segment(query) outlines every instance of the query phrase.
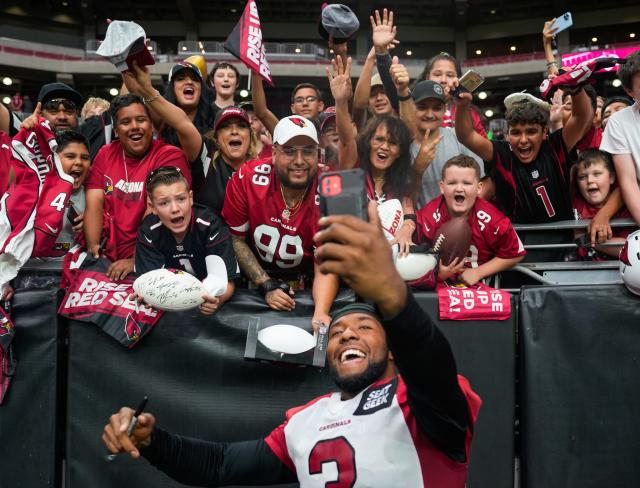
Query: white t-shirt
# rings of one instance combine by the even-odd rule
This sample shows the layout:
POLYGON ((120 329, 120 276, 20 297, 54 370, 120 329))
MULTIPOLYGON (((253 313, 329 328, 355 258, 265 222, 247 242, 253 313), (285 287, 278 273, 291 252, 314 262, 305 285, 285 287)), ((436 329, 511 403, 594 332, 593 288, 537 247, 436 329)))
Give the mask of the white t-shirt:
POLYGON ((613 155, 620 154, 630 154, 633 158, 636 168, 636 176, 640 184, 640 108, 637 103, 615 113, 610 118, 606 126, 600 148, 600 150, 608 152, 613 155))

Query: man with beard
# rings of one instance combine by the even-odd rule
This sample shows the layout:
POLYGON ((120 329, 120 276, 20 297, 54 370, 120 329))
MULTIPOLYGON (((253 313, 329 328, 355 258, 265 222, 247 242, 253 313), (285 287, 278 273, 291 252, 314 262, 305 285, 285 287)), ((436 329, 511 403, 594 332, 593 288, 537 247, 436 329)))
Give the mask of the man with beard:
POLYGON ((455 361, 447 340, 431 319, 419 306, 395 270, 388 244, 381 231, 375 204, 369 204, 369 223, 352 216, 330 216, 319 221, 323 229, 314 237, 320 246, 317 252, 321 271, 339 274, 359 295, 373 301, 376 307, 363 303, 350 304, 332 316, 326 360, 340 391, 314 399, 305 405, 288 411, 285 422, 263 439, 241 442, 223 443, 200 441, 171 434, 155 426, 155 418, 149 413, 140 414, 135 427, 128 436, 127 429, 134 411, 125 407, 111 417, 102 437, 111 453, 127 452, 134 458, 143 457, 179 482, 205 486, 273 484, 298 481, 301 486, 389 486, 460 488, 465 487, 471 438, 481 401, 463 377, 456 375, 455 361))
MULTIPOLYGON (((317 132, 312 122, 300 116, 290 116, 282 119, 276 126, 273 135, 273 162, 251 161, 242 166, 232 177, 227 187, 222 215, 232 233, 235 253, 241 269, 250 281, 256 285, 270 307, 277 310, 290 311, 295 307, 292 283, 299 283, 314 272, 314 249, 313 236, 317 231, 317 222, 320 216, 317 186, 318 155, 319 151, 317 132)), ((328 324, 330 307, 338 289, 338 281, 335 276, 315 273, 313 284, 313 295, 316 308, 313 320, 328 324)))
POLYGON ((145 184, 147 176, 153 169, 163 166, 177 166, 191 184, 189 167, 185 155, 180 149, 152 138, 152 125, 147 105, 160 99, 159 93, 144 101, 140 96, 129 94, 114 98, 110 110, 118 140, 106 145, 99 151, 87 177, 86 190, 86 205, 84 229, 88 251, 97 258, 101 249, 112 262, 107 274, 111 280, 120 280, 133 271, 136 238, 138 229, 147 209, 145 184))

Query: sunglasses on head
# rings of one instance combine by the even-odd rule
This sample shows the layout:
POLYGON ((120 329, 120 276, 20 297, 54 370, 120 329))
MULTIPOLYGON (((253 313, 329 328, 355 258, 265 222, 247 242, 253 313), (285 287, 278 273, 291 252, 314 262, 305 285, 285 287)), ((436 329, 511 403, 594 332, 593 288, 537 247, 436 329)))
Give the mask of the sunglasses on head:
POLYGON ((59 106, 62 105, 65 111, 77 111, 77 106, 73 101, 66 99, 51 99, 43 104, 42 109, 51 112, 59 112, 59 106))

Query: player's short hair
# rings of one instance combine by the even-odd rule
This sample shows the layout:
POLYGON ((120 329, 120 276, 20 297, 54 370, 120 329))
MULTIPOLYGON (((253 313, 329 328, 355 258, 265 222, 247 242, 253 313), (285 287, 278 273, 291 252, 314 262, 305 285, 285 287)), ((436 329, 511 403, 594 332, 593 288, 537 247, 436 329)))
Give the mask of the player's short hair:
POLYGON ((593 165, 598 163, 604 164, 607 169, 611 174, 615 174, 615 170, 612 159, 609 153, 595 149, 588 149, 580 153, 577 160, 576 166, 582 165, 584 168, 588 168, 593 165))
POLYGON ((56 138, 57 146, 55 152, 60 154, 69 144, 74 143, 84 144, 88 151, 90 146, 86 137, 80 133, 72 129, 68 129, 63 131, 57 132, 55 138, 56 138))
POLYGON ((318 99, 318 101, 323 101, 322 93, 320 89, 315 85, 311 83, 298 83, 300 84, 296 85, 292 91, 291 98, 291 102, 293 105, 296 94, 300 89, 307 88, 313 89, 316 93, 316 95, 318 99))
POLYGON ((236 76, 236 89, 239 85, 240 81, 240 74, 237 68, 232 64, 222 61, 224 62, 219 62, 214 65, 210 71, 208 77, 208 81, 211 87, 214 87, 213 79, 217 70, 222 69, 230 69, 234 71, 236 76))
POLYGON ((158 186, 169 185, 181 182, 185 184, 187 190, 190 190, 189 183, 178 167, 174 166, 162 166, 153 170, 147 175, 146 182, 146 188, 148 197, 152 199, 153 192, 158 186))
POLYGON ((549 119, 549 112, 538 105, 528 102, 524 102, 522 103, 514 104, 507 112, 505 117, 509 126, 520 124, 535 124, 539 125, 543 128, 547 127, 549 119))
POLYGON ((621 81, 624 88, 631 90, 633 82, 634 75, 640 71, 640 51, 636 51, 626 57, 626 63, 619 64, 618 76, 621 81))
POLYGON ((116 96, 112 101, 110 107, 110 112, 114 125, 117 125, 118 120, 117 116, 120 109, 127 107, 134 104, 139 104, 143 107, 147 117, 151 118, 150 113, 148 108, 141 97, 137 95, 129 93, 124 95, 116 96))
MULTIPOLYGON (((584 85, 583 89, 590 99, 593 110, 597 110, 597 100, 598 96, 595 88, 591 85, 584 85)), ((566 92, 562 96, 563 103, 565 103, 567 98, 571 96, 571 94, 566 92)))
POLYGON ((450 54, 446 52, 440 52, 440 53, 430 58, 427 62, 422 72, 416 81, 420 81, 429 79, 429 75, 434 66, 437 61, 442 60, 450 61, 454 64, 457 76, 458 77, 462 76, 462 71, 460 62, 456 58, 450 54))
POLYGON ((444 182, 445 171, 450 167, 454 166, 464 168, 469 168, 474 170, 479 181, 481 176, 481 171, 479 165, 475 159, 466 155, 460 154, 453 157, 446 161, 442 169, 441 178, 444 182))

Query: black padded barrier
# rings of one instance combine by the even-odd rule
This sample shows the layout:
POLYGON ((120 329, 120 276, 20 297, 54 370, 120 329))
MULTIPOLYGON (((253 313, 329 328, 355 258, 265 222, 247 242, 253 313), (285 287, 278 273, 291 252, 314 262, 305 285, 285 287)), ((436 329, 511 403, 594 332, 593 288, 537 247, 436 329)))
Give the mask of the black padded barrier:
MULTIPOLYGON (((270 324, 285 323, 287 315, 268 310, 260 296, 241 289, 216 317, 207 318, 195 313, 166 314, 151 333, 132 350, 127 350, 90 323, 70 322, 67 424, 67 488, 125 486, 129 488, 154 486, 160 488, 181 486, 147 464, 120 457, 108 464, 104 459, 105 451, 100 440, 101 430, 110 414, 125 403, 134 407, 145 394, 150 397, 147 409, 155 414, 159 424, 171 431, 185 435, 226 441, 243 440, 264 436, 283 421, 285 410, 335 389, 326 372, 312 368, 243 360, 248 318, 255 317, 270 324)), ((445 322, 440 324, 453 345, 461 373, 467 376, 484 401, 477 426, 470 473, 469 487, 513 487, 514 343, 515 319, 499 322, 445 322)), ((311 318, 313 309, 309 293, 299 293, 294 316, 311 318)), ((436 294, 419 294, 419 303, 437 315, 436 294)), ((352 298, 348 295, 338 301, 342 303, 352 298)))
POLYGON ((14 351, 18 361, 16 374, 10 386, 4 403, 0 407, 0 443, 2 450, 0 457, 0 488, 44 488, 60 486, 62 446, 57 437, 63 433, 64 426, 56 422, 60 407, 57 377, 61 361, 59 348, 61 344, 58 324, 56 318, 56 286, 43 289, 31 289, 17 288, 13 301, 12 317, 15 324, 14 351))
POLYGON ((640 485, 640 430, 637 425, 637 417, 640 410, 640 298, 631 294, 621 285, 593 286, 533 287, 522 289, 520 301, 520 328, 522 361, 521 422, 522 485, 526 488, 602 488, 628 488, 640 485))

